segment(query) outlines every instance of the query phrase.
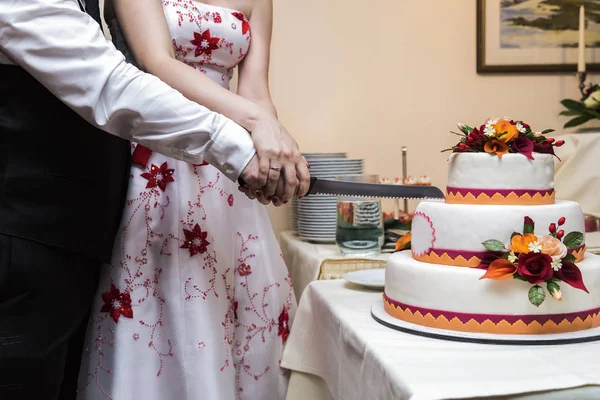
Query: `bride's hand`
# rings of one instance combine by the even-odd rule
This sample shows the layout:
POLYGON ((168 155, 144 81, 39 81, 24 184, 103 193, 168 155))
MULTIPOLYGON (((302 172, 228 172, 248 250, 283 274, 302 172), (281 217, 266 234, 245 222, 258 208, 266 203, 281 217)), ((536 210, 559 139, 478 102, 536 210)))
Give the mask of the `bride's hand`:
POLYGON ((251 130, 252 138, 257 152, 258 162, 258 176, 256 180, 256 188, 252 188, 261 191, 265 199, 270 200, 275 195, 280 176, 283 175, 285 185, 283 193, 279 199, 282 203, 288 202, 294 195, 303 196, 307 193, 310 185, 310 176, 307 164, 298 147, 297 143, 276 118, 271 114, 264 112, 259 115, 251 130))

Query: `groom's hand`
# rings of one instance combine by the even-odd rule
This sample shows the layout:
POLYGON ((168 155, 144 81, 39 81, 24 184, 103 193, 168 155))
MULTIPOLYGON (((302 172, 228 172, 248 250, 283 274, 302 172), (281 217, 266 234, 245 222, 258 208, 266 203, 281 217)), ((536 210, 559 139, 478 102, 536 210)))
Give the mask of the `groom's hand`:
POLYGON ((245 185, 240 185, 239 190, 245 194, 250 200, 258 200, 261 204, 266 205, 270 204, 272 202, 274 206, 278 207, 284 204, 281 199, 283 197, 285 190, 285 178, 283 174, 280 175, 274 196, 267 198, 264 193, 264 188, 255 189, 257 180, 258 182, 259 166, 257 156, 255 155, 248 164, 240 177, 244 184, 245 185), (248 182, 255 182, 254 186, 248 182))

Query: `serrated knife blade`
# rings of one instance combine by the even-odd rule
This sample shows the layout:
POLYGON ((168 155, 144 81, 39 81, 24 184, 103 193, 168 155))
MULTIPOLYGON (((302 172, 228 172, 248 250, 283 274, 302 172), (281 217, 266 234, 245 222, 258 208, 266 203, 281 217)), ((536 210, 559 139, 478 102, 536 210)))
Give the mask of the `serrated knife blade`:
POLYGON ((394 199, 445 199, 444 193, 438 188, 434 186, 412 186, 388 184, 378 184, 354 182, 338 181, 322 179, 311 177, 311 183, 308 195, 314 194, 344 196, 359 197, 389 198, 394 199))
MULTIPOLYGON (((420 199, 445 199, 444 193, 438 188, 434 186, 412 186, 389 184, 379 184, 337 181, 311 177, 311 181, 310 188, 307 195, 324 195, 341 196, 362 197, 419 200, 420 199)), ((238 182, 240 186, 245 186, 245 182, 239 177, 238 182)))

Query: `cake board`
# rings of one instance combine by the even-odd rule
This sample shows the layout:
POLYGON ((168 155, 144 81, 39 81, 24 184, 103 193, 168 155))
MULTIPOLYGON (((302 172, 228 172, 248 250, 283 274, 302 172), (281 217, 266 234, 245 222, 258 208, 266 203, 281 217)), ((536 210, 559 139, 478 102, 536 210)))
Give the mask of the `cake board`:
POLYGON ((400 320, 389 315, 384 308, 383 298, 379 297, 371 309, 371 315, 375 321, 389 328, 405 333, 435 339, 468 343, 502 345, 538 346, 543 345, 560 345, 600 341, 600 327, 587 330, 556 334, 524 335, 506 335, 468 332, 455 331, 432 328, 415 324, 400 320))

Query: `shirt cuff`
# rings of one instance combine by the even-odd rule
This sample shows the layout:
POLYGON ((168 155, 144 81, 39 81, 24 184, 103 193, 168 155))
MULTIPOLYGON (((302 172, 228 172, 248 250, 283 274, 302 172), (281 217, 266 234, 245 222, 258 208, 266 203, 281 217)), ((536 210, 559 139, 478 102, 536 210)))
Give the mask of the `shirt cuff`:
POLYGON ((217 168, 229 179, 234 182, 238 179, 256 152, 254 145, 249 132, 239 125, 228 119, 222 117, 225 121, 220 129, 213 138, 212 143, 205 156, 205 161, 217 168))

